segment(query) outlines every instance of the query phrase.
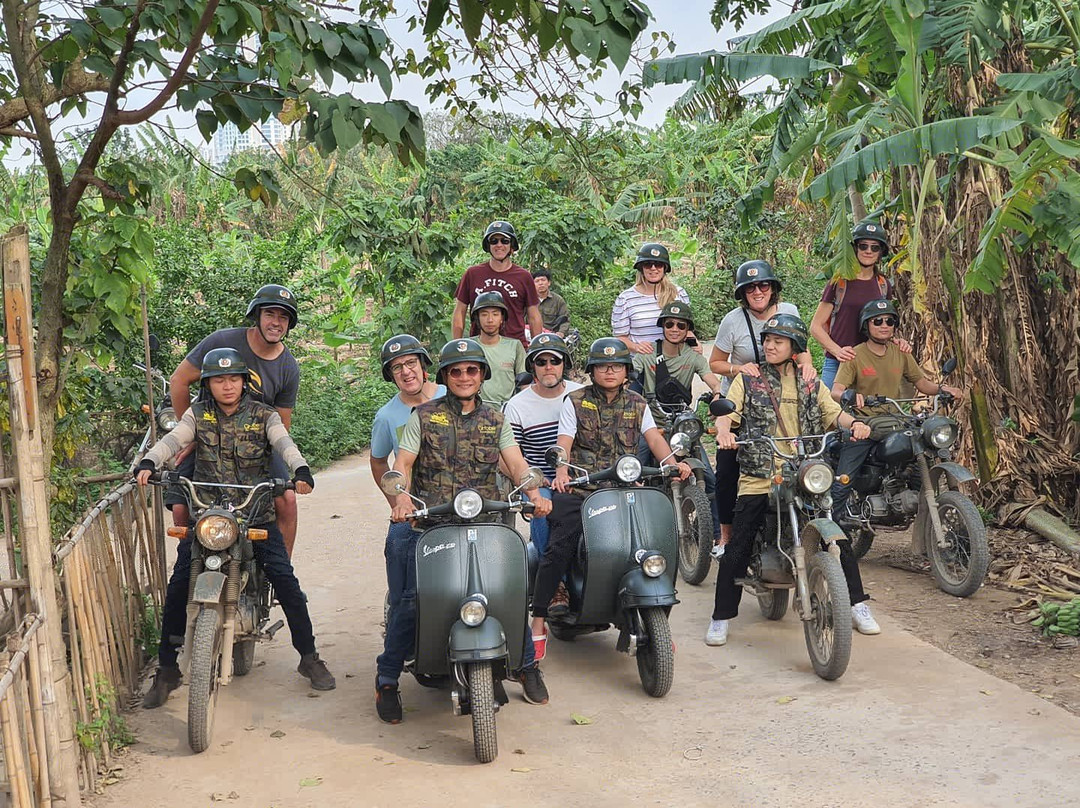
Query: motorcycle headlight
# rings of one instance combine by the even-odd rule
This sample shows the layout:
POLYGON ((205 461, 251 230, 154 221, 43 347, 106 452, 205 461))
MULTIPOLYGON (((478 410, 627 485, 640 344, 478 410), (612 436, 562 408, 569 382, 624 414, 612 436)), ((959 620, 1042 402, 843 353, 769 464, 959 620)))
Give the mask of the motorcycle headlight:
POLYGON ((947 448, 953 444, 957 437, 957 426, 951 419, 941 416, 936 416, 928 419, 924 424, 922 430, 924 439, 931 445, 938 449, 947 448))
POLYGON ((642 570, 646 576, 654 578, 660 577, 666 570, 667 566, 667 562, 664 556, 660 553, 648 551, 639 551, 640 556, 639 560, 642 570))
POLYGON ((195 532, 199 542, 208 549, 214 551, 224 550, 233 544, 236 540, 238 533, 237 525, 235 519, 228 515, 218 513, 205 515, 197 521, 195 532))
POLYGON ((674 428, 674 432, 685 434, 692 442, 700 438, 703 432, 703 425, 696 415, 688 414, 677 419, 674 428))
POLYGON ((472 627, 476 626, 483 622, 486 617, 487 611, 487 603, 485 597, 478 594, 472 596, 464 601, 461 606, 459 612, 460 618, 465 625, 472 627))
POLYGON ((171 407, 166 407, 159 412, 157 416, 158 426, 163 430, 167 432, 172 430, 178 425, 179 421, 176 415, 175 410, 171 407))
POLYGON ((219 555, 214 554, 206 557, 203 562, 206 569, 213 571, 219 570, 223 564, 223 558, 219 555))
POLYGON ((628 483, 636 482, 640 477, 642 472, 642 464, 637 458, 631 455, 625 455, 618 460, 616 464, 616 475, 621 482, 628 483))
POLYGON ((815 495, 822 494, 829 490, 833 482, 834 477, 832 468, 825 463, 813 462, 802 465, 799 472, 799 484, 808 492, 815 495))
POLYGON ((483 500, 479 493, 474 490, 466 489, 459 492, 455 497, 453 504, 454 511, 457 516, 464 519, 471 519, 477 516, 481 511, 483 507, 483 500))

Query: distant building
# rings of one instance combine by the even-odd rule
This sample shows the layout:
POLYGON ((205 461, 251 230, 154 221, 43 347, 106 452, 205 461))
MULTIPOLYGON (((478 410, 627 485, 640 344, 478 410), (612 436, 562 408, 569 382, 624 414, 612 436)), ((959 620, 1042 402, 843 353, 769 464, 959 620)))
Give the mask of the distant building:
POLYGON ((211 142, 200 147, 203 158, 213 165, 220 165, 226 162, 230 156, 238 152, 255 149, 267 151, 272 149, 280 151, 283 143, 291 137, 293 127, 286 127, 276 118, 272 117, 266 121, 243 132, 230 122, 220 126, 214 134, 211 142))

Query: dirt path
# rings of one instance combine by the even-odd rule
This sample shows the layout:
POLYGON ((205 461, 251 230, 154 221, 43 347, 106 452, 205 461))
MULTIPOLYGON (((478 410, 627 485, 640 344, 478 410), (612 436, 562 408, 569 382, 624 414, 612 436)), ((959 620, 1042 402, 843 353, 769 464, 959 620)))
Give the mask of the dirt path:
POLYGON ((374 659, 381 647, 382 547, 388 510, 372 484, 365 458, 353 457, 320 474, 315 494, 302 499, 297 568, 310 601, 320 648, 338 678, 338 690, 316 696, 295 672, 296 658, 285 630, 258 651, 259 667, 221 692, 213 747, 198 757, 186 747, 186 687, 159 710, 134 713, 128 721, 139 740, 121 760, 120 782, 96 800, 103 806, 376 806, 638 805, 872 806, 1054 806, 1073 803, 1080 791, 1080 720, 1047 700, 965 663, 903 630, 912 620, 900 608, 936 593, 928 578, 869 564, 866 575, 877 595, 881 637, 856 636, 849 672, 837 683, 825 683, 812 674, 796 620, 768 624, 748 602, 725 648, 706 648, 701 639, 711 607, 712 587, 683 587, 671 621, 678 648, 675 685, 666 699, 652 700, 641 691, 633 661, 616 653, 611 632, 553 646, 545 666, 552 702, 541 708, 523 703, 518 687, 509 687, 512 702, 497 716, 501 756, 487 767, 473 761, 470 721, 452 716, 447 695, 402 679, 407 721, 396 728, 379 723, 372 704, 374 659), (909 578, 910 593, 899 592, 893 576, 909 578), (576 727, 570 713, 587 715, 594 723, 576 727))

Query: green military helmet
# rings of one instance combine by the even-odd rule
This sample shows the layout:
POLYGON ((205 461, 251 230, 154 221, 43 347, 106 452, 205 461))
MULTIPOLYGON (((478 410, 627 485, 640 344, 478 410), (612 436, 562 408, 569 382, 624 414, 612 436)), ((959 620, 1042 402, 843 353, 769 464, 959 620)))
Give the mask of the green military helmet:
POLYGON ((873 240, 882 245, 882 257, 886 256, 890 253, 891 249, 883 227, 875 222, 871 221, 862 221, 853 228, 851 235, 851 242, 853 250, 857 250, 856 244, 862 240, 873 240))
POLYGON ((502 309, 504 320, 509 316, 509 309, 502 294, 499 291, 489 290, 478 295, 472 304, 470 317, 474 322, 477 318, 480 310, 484 308, 497 308, 502 309))
POLYGON ((806 324, 797 316, 789 314, 781 313, 770 318, 762 329, 761 334, 762 344, 767 333, 788 338, 792 341, 795 353, 804 353, 807 349, 809 334, 806 324))
POLYGON ((201 365, 200 379, 205 380, 216 376, 229 375, 241 375, 248 379, 249 371, 243 358, 237 350, 232 348, 216 348, 206 352, 201 365))
POLYGON ((383 345, 381 351, 381 358, 382 374, 385 381, 392 382, 392 374, 390 370, 390 365, 392 361, 401 357, 412 355, 418 356, 425 371, 432 361, 428 352, 416 337, 408 334, 398 334, 387 340, 383 345))
POLYGON ((691 307, 686 303, 679 300, 671 302, 664 306, 656 322, 657 327, 663 327, 663 322, 667 319, 678 319, 686 321, 689 325, 689 330, 694 330, 695 326, 691 307))
POLYGON ((651 263, 658 262, 664 264, 665 268, 665 274, 670 273, 671 269, 670 256, 668 250, 664 245, 657 243, 645 243, 639 249, 636 256, 633 269, 638 270, 639 266, 645 263, 651 263))
POLYGON ((491 379, 491 370, 488 360, 480 343, 472 338, 463 338, 447 342, 440 351, 439 360, 436 376, 436 381, 441 384, 445 383, 445 370, 452 365, 465 362, 474 362, 484 368, 484 381, 491 379))
POLYGON ((778 293, 782 288, 782 284, 770 263, 763 260, 751 260, 743 263, 736 269, 734 292, 734 296, 737 300, 743 298, 746 293, 740 294, 744 288, 752 284, 762 282, 771 282, 778 293))
POLYGON ((564 375, 572 366, 572 357, 564 339, 556 333, 543 333, 533 338, 530 342, 525 359, 525 367, 529 374, 533 372, 535 358, 544 353, 555 353, 561 355, 564 360, 564 375))
POLYGON ((296 326, 298 319, 298 312, 295 297, 291 291, 285 287, 277 284, 268 284, 261 287, 249 303, 245 317, 254 320, 258 320, 258 311, 263 307, 271 306, 285 309, 288 313, 290 330, 296 326))
POLYGON ((482 242, 482 246, 485 251, 490 253, 490 237, 494 235, 502 235, 508 237, 511 243, 511 248, 514 252, 519 249, 519 244, 515 229, 508 221, 497 220, 490 223, 487 227, 483 236, 482 242))
POLYGON ((589 372, 593 366, 601 364, 624 364, 630 369, 633 363, 632 356, 630 350, 622 340, 614 337, 605 337, 594 340, 589 349, 585 371, 589 372))
POLYGON ((866 328, 868 321, 875 317, 880 316, 893 315, 899 322, 899 315, 892 301, 887 299, 882 298, 869 301, 861 308, 859 319, 859 332, 865 335, 867 333, 866 328))

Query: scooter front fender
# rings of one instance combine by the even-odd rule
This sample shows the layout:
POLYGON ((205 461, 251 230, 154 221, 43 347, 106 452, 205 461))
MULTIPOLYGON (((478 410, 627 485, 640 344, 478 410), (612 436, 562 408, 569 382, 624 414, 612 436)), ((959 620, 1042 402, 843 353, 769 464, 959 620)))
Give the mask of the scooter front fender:
POLYGON ((451 629, 449 644, 449 656, 451 663, 466 663, 497 660, 509 658, 505 632, 502 625, 498 619, 489 615, 480 625, 470 627, 460 620, 454 623, 451 629))
POLYGON ((626 572, 620 582, 618 590, 618 601, 622 610, 626 610, 647 607, 669 607, 679 602, 671 579, 666 573, 656 578, 649 577, 639 568, 626 572))

